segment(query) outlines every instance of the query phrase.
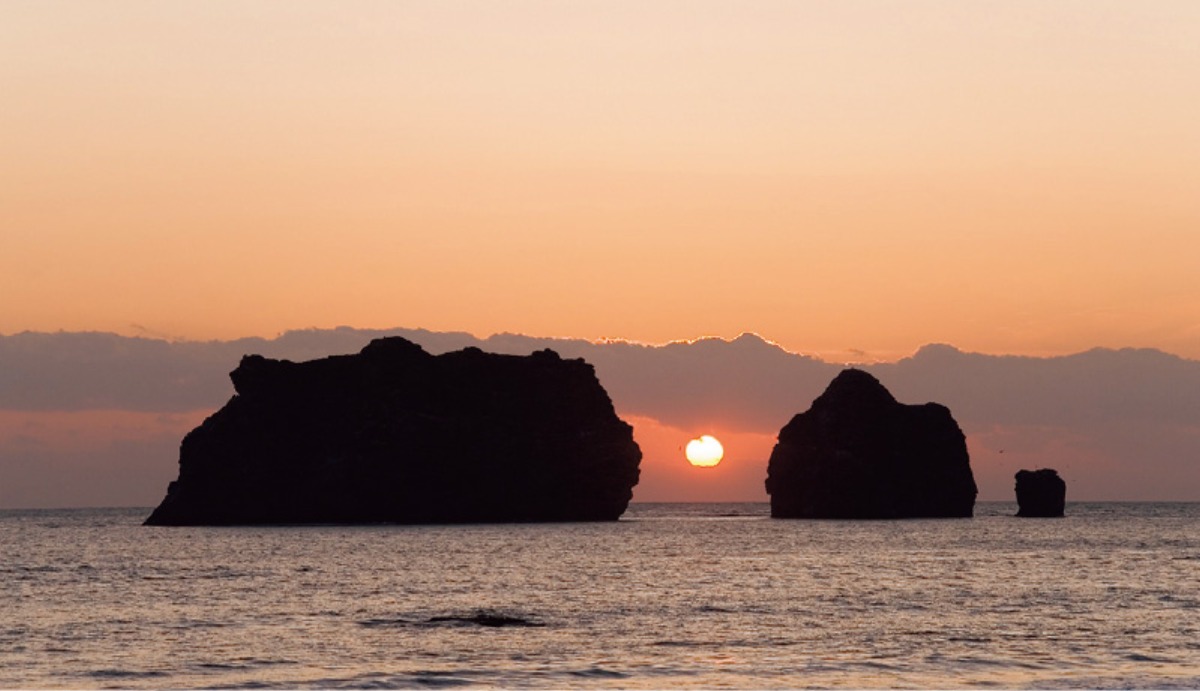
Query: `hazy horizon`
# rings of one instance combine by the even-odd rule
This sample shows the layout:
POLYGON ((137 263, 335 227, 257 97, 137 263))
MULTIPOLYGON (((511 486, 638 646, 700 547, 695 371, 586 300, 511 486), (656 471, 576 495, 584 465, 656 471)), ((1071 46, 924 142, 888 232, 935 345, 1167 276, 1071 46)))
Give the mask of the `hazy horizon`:
POLYGON ((483 334, 466 329, 439 331, 403 326, 363 327, 338 324, 329 327, 311 326, 291 328, 271 333, 252 333, 229 338, 176 336, 154 333, 138 325, 131 325, 125 329, 102 329, 74 330, 62 328, 50 330, 24 329, 0 334, 0 338, 20 336, 47 336, 71 334, 110 336, 183 345, 192 344, 270 342, 302 337, 311 333, 351 332, 355 334, 413 332, 423 332, 451 337, 464 337, 476 341, 502 340, 507 337, 526 338, 548 341, 584 341, 595 345, 610 344, 624 344, 647 347, 662 347, 674 345, 687 345, 710 340, 732 342, 744 336, 751 336, 790 354, 816 359, 829 364, 852 365, 886 364, 913 357, 927 348, 947 347, 963 353, 988 356, 1044 359, 1077 355, 1098 350, 1113 351, 1145 350, 1158 352, 1185 360, 1200 360, 1200 358, 1154 346, 1096 344, 1052 352, 970 350, 949 342, 933 340, 919 342, 912 350, 889 354, 875 354, 851 347, 837 348, 829 352, 786 345, 767 334, 746 330, 728 334, 709 333, 658 340, 642 340, 617 336, 590 337, 562 335, 537 335, 512 331, 496 331, 483 334))
MULTIPOLYGON (((497 334, 482 339, 466 333, 414 329, 364 330, 346 328, 297 330, 269 339, 170 343, 162 340, 97 333, 30 333, 0 336, 0 477, 0 507, 86 505, 147 505, 156 503, 175 474, 180 439, 233 395, 227 374, 245 353, 300 360, 358 351, 373 337, 403 335, 436 354, 469 346, 518 355, 549 347, 566 357, 582 357, 594 365, 620 416, 632 425, 643 452, 642 475, 634 501, 765 501, 765 466, 777 433, 792 415, 803 411, 844 365, 790 352, 761 336, 745 334, 734 339, 704 338, 653 345, 497 334), (714 434, 726 448, 726 458, 716 468, 693 468, 683 459, 683 445, 702 434, 714 434)), ((934 343, 899 361, 856 365, 874 373, 902 403, 933 401, 949 406, 967 436, 981 501, 1010 500, 1015 470, 1055 466, 1068 480, 1069 500, 1200 500, 1200 362, 1149 349, 1097 349, 1049 358, 971 353, 934 343)))

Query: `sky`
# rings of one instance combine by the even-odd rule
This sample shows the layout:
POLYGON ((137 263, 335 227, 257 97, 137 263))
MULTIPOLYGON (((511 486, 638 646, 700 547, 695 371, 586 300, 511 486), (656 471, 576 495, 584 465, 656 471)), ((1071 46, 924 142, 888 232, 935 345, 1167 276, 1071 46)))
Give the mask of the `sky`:
MULTIPOLYGON (((275 336, 298 328, 418 329, 660 344, 753 332, 788 351, 834 362, 898 362, 937 342, 977 354, 1052 357, 1105 348, 1149 348, 1200 360, 1200 3, 1187 0, 660 1, 211 1, 207 2, 6 0, 0 8, 0 334, 104 332, 184 343, 275 336)), ((186 410, 36 407, 32 399, 0 408, 0 461, 44 483, 6 503, 145 502, 171 474, 179 438, 221 403, 216 399, 186 410), (114 471, 138 479, 115 494, 88 494, 114 471)), ((624 409, 651 463, 679 462, 679 446, 700 433, 718 433, 733 460, 708 475, 644 474, 642 498, 761 498, 761 469, 778 425, 714 417, 702 426, 668 422, 659 410, 624 409)), ((989 428, 981 415, 968 432, 977 449, 1038 448, 1041 459, 1128 468, 1150 446, 1162 463, 1194 457, 1196 423, 1184 419, 1162 437, 1145 427, 1119 438, 1029 424, 989 428)), ((1006 497, 1010 472, 992 459, 987 497, 1006 497)), ((1195 471, 1176 464, 1180 484, 1194 498, 1195 471)), ((785 410, 800 412, 817 392, 804 390, 785 410)), ((1087 497, 1123 498, 1096 484, 1087 497)), ((1176 497, 1148 487, 1136 497, 1176 497)))
POLYGON ((1095 347, 1150 347, 1200 359, 1200 232, 1200 4, 1186 0, 1136 3, 1107 1, 569 2, 71 2, 8 0, 0 5, 0 334, 66 330, 204 340, 276 335, 288 329, 345 325, 661 342, 755 331, 791 350, 842 360, 895 360, 936 341, 987 354, 1059 355, 1095 347))

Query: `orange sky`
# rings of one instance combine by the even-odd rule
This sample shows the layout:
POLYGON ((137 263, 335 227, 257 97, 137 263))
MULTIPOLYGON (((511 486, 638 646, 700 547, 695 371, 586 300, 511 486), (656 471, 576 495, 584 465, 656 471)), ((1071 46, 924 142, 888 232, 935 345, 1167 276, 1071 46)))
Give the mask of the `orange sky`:
POLYGON ((1051 354, 1102 346, 1153 347, 1200 358, 1200 2, 1057 2, 623 2, 64 2, 11 0, 0 5, 0 332, 91 329, 192 338, 268 335, 309 326, 409 327, 650 341, 756 331, 790 349, 844 359, 897 357, 933 341, 981 352, 1051 354))

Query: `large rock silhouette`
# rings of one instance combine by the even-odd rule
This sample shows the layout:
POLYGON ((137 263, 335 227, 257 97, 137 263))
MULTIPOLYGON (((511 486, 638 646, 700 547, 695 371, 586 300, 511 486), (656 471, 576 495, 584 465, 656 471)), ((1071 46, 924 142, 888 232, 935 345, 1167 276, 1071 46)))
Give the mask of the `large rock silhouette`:
POLYGON ((1015 490, 1018 503, 1018 517, 1064 517, 1066 487, 1066 483, 1058 474, 1056 470, 1047 468, 1034 471, 1020 469, 1015 476, 1015 490))
POLYGON ((977 492, 963 434, 947 408, 939 404, 901 405, 874 376, 855 368, 842 371, 804 413, 798 414, 782 429, 769 461, 766 487, 771 499, 771 515, 778 518, 851 518, 878 519, 928 517, 971 517, 977 492))
POLYGON ((638 479, 641 454, 629 425, 618 418, 591 365, 543 350, 526 357, 490 354, 475 348, 434 356, 401 337, 374 340, 359 353, 299 363, 247 356, 231 374, 237 395, 182 440, 179 476, 146 524, 177 525, 398 522, 425 523, 615 520, 624 512, 638 479))

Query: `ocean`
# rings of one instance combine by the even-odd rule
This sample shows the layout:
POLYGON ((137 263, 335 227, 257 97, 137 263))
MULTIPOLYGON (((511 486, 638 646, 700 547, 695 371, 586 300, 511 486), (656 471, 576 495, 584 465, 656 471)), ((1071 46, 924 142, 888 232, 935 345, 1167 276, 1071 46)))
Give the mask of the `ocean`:
POLYGON ((771 520, 765 504, 633 504, 620 522, 522 525, 197 528, 142 528, 148 509, 0 510, 0 687, 143 688, 432 688, 459 687, 565 688, 962 688, 1200 688, 1200 504, 1068 503, 1066 519, 1017 519, 1013 503, 981 503, 973 519, 878 521, 771 520))

